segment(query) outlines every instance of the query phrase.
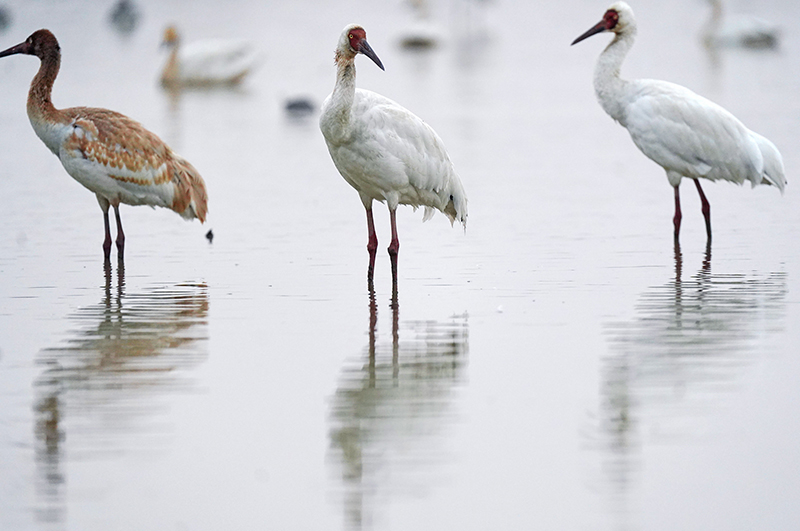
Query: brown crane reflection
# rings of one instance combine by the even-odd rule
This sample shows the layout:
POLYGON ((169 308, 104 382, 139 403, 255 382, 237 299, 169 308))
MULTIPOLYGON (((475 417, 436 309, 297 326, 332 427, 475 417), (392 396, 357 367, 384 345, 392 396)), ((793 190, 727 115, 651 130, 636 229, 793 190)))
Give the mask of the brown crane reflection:
POLYGON ((635 318, 628 322, 607 324, 610 353, 602 362, 601 396, 595 448, 601 453, 602 472, 617 513, 624 519, 629 515, 628 498, 635 484, 640 462, 640 451, 645 439, 657 443, 693 440, 707 432, 707 419, 737 387, 748 368, 768 350, 768 337, 784 329, 787 288, 786 274, 782 272, 716 274, 711 271, 711 246, 707 245, 702 266, 690 279, 683 279, 683 257, 677 241, 674 248, 675 278, 665 284, 649 288, 642 294, 635 318))
POLYGON ((370 528, 378 505, 396 493, 413 492, 417 497, 435 482, 437 466, 448 460, 444 445, 448 427, 457 419, 453 407, 457 386, 463 385, 468 351, 468 324, 466 315, 453 316, 444 321, 411 321, 400 323, 396 285, 391 299, 392 321, 391 343, 378 341, 378 314, 374 289, 369 285, 369 342, 362 355, 344 367, 336 392, 331 401, 330 420, 330 462, 342 480, 346 527, 353 529, 370 528))
POLYGON ((103 293, 100 303, 77 309, 69 319, 73 326, 63 344, 40 351, 37 362, 45 369, 36 381, 35 418, 36 459, 39 472, 37 518, 49 522, 62 521, 65 483, 64 463, 68 460, 81 460, 118 457, 126 451, 148 449, 165 433, 166 426, 159 424, 158 414, 168 408, 168 398, 171 393, 191 391, 193 384, 189 372, 207 358, 208 325, 207 320, 209 303, 207 285, 194 283, 155 286, 140 293, 126 293, 123 261, 118 261, 116 286, 112 286, 112 266, 105 262, 103 293))

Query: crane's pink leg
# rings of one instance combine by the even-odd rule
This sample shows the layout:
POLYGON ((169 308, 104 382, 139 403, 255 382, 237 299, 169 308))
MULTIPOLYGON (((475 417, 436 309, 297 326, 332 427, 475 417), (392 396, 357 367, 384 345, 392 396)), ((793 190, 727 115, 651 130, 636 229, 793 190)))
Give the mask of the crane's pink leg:
POLYGON ((396 286, 397 282, 397 259, 400 245, 397 233, 396 222, 396 209, 390 209, 390 215, 392 239, 388 248, 388 252, 390 256, 392 271, 393 285, 396 286))
POLYGON ((104 254, 104 258, 105 262, 110 262, 111 242, 110 225, 108 212, 108 208, 106 207, 103 212, 104 217, 105 233, 105 237, 103 245, 104 254))
POLYGON ((371 207, 366 207, 368 234, 368 243, 367 248, 370 258, 368 270, 368 280, 370 284, 373 280, 375 259, 378 245, 378 241, 374 226, 373 216, 371 207))
POLYGON ((674 229, 674 237, 676 241, 678 240, 682 217, 680 202, 679 185, 674 186, 675 212, 673 219, 674 229))
POLYGON ((701 202, 701 209, 704 216, 706 226, 707 234, 707 238, 710 243, 712 237, 710 215, 710 205, 702 189, 698 179, 695 178, 694 181, 697 189, 700 196, 701 202))
MULTIPOLYGON (((118 251, 118 259, 121 260, 124 255, 124 250, 125 236, 123 230, 120 216, 119 211, 119 206, 117 203, 114 208, 117 226, 117 233, 116 244, 118 251)), ((110 241, 109 243, 109 252, 110 250, 110 241)))
POLYGON ((105 262, 109 262, 111 249, 111 239, 109 217, 109 211, 110 203, 106 198, 98 194, 97 196, 98 203, 101 208, 104 217, 105 237, 103 245, 104 255, 105 262))

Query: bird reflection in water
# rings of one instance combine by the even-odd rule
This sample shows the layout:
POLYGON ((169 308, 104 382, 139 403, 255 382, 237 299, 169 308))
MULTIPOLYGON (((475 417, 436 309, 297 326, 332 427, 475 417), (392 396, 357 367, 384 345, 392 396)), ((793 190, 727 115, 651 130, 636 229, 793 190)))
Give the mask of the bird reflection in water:
POLYGON ((169 394, 189 391, 194 387, 189 372, 207 358, 209 292, 206 285, 193 283, 155 286, 137 294, 126 293, 124 265, 120 259, 117 266, 116 285, 112 284, 112 266, 105 262, 103 293, 100 303, 78 309, 69 319, 73 327, 63 345, 41 351, 36 362, 45 368, 36 382, 35 417, 36 460, 40 479, 37 483, 38 502, 36 512, 37 519, 47 522, 64 521, 65 463, 77 460, 83 461, 117 456, 127 451, 154 449, 159 438, 166 436, 166 427, 157 417, 167 409, 169 394))
POLYGON ((466 315, 453 316, 446 321, 407 321, 400 325, 397 290, 394 286, 390 307, 392 311, 392 343, 378 341, 378 314, 374 288, 369 284, 369 342, 364 354, 344 367, 336 392, 331 401, 330 422, 330 461, 342 479, 346 526, 353 529, 370 528, 378 505, 389 502, 393 494, 412 493, 417 497, 434 483, 436 467, 448 461, 444 445, 447 429, 457 418, 453 410, 456 390, 463 383, 468 351, 468 325, 466 315))
POLYGON ((637 309, 637 316, 631 322, 607 324, 611 354, 603 360, 600 407, 597 430, 603 472, 617 513, 624 515, 629 514, 629 498, 641 460, 640 451, 645 439, 650 443, 690 442, 708 434, 708 419, 721 402, 741 385, 741 379, 751 365, 769 349, 769 337, 784 329, 787 284, 786 273, 713 274, 711 268, 711 245, 707 244, 701 268, 689 279, 683 279, 683 257, 677 240, 674 245, 675 276, 673 281, 646 290, 637 309))

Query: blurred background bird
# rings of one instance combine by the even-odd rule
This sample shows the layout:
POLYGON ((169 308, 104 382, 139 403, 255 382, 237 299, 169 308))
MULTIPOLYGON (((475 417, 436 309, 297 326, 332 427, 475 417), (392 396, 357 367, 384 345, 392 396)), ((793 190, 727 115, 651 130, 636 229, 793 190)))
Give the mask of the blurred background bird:
POLYGON ((162 86, 176 88, 239 84, 257 66, 258 56, 251 44, 242 40, 211 39, 196 41, 184 45, 176 27, 170 24, 164 31, 162 45, 169 49, 169 55, 162 70, 161 79, 162 86))

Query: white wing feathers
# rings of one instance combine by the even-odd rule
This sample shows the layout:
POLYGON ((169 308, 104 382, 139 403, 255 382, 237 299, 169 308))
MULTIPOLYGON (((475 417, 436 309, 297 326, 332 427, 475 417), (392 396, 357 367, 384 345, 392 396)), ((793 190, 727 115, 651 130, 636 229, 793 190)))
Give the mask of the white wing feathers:
POLYGON ((364 196, 381 201, 386 200, 393 209, 399 204, 426 207, 424 220, 430 219, 435 208, 441 211, 453 221, 466 222, 467 200, 460 181, 447 154, 442 141, 432 128, 418 117, 395 102, 371 91, 357 88, 350 115, 350 136, 338 145, 328 144, 337 167, 346 179, 364 196))
POLYGON ((180 48, 178 54, 180 69, 180 74, 183 81, 194 81, 198 82, 212 80, 222 81, 237 79, 247 74, 255 65, 257 61, 257 54, 248 42, 236 40, 211 39, 192 42, 180 48))
POLYGON ((778 187, 782 194, 786 184, 785 170, 782 157, 776 146, 771 141, 760 135, 750 130, 750 134, 758 145, 761 151, 764 163, 763 178, 762 184, 770 184, 778 187))
POLYGON ((631 82, 629 95, 631 102, 627 108, 624 124, 628 129, 635 144, 650 158, 670 172, 686 177, 695 178, 703 177, 710 180, 726 180, 740 184, 747 180, 755 186, 765 180, 782 187, 782 163, 775 147, 765 139, 748 130, 740 121, 725 109, 681 86, 666 82, 649 80, 631 82), (771 168, 766 168, 763 151, 775 151, 769 155, 771 168))

